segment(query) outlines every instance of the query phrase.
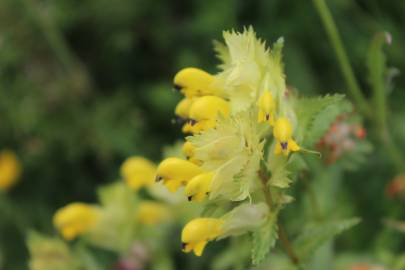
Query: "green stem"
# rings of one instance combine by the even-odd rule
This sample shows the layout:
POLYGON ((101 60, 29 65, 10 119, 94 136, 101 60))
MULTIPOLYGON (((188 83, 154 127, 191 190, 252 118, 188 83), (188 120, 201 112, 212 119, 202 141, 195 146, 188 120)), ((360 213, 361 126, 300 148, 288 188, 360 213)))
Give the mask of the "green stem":
MULTIPOLYGON (((292 245, 288 238, 288 237, 283 226, 283 225, 278 222, 277 227, 278 225, 279 237, 282 245, 293 264, 298 266, 299 265, 299 261, 298 257, 295 253, 292 245)), ((260 180, 261 180, 263 193, 265 197, 266 202, 269 208, 269 211, 272 211, 274 207, 273 205, 271 193, 268 187, 268 182, 269 176, 268 178, 267 172, 262 169, 260 169, 258 173, 260 180)))
POLYGON ((319 14, 325 29, 335 52, 343 76, 346 82, 348 89, 358 108, 361 112, 367 116, 370 116, 370 109, 366 99, 362 93, 351 66, 344 48, 342 41, 335 23, 329 9, 324 0, 312 0, 319 14))

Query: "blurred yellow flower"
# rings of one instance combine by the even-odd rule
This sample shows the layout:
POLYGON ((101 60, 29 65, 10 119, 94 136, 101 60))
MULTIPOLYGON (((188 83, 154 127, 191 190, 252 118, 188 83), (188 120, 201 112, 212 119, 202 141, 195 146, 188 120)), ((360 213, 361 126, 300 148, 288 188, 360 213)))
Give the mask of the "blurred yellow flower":
POLYGON ((210 241, 215 239, 222 234, 221 226, 222 226, 224 222, 222 219, 212 218, 196 218, 185 225, 183 229, 181 237, 183 249, 183 251, 187 253, 193 251, 196 256, 201 256, 206 245, 210 241))
POLYGON ((19 161, 15 153, 9 150, 4 150, 0 152, 0 190, 6 190, 8 189, 16 183, 21 173, 21 166, 19 161))
POLYGON ((165 204, 157 202, 151 201, 144 201, 139 204, 137 215, 137 216, 140 223, 148 225, 152 225, 168 221, 171 217, 171 212, 170 210, 165 204))
POLYGON ((130 188, 136 191, 145 186, 153 185, 156 171, 156 166, 150 161, 142 157, 135 156, 127 159, 122 165, 120 169, 121 176, 130 188))
POLYGON ((100 215, 100 211, 98 207, 83 203, 75 202, 77 203, 72 203, 58 210, 55 214, 53 218, 53 222, 55 227, 59 230, 63 237, 67 240, 71 240, 87 232, 94 227, 99 219, 100 215))

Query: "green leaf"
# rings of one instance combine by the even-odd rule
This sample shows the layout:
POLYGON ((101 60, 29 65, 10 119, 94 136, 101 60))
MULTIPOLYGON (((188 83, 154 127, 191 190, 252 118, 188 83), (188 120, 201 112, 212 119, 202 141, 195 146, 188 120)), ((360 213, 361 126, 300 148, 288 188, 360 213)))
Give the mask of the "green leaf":
POLYGON ((296 111, 298 123, 298 128, 296 132, 296 138, 300 144, 306 147, 313 147, 329 129, 331 125, 336 119, 337 116, 343 113, 351 110, 351 106, 349 102, 344 102, 344 95, 337 94, 333 95, 327 95, 323 97, 307 98, 302 98, 297 101, 296 111))
POLYGON ((304 261, 310 258, 311 255, 321 246, 332 238, 346 230, 347 230, 356 225, 360 222, 360 218, 351 218, 347 219, 338 221, 330 221, 322 223, 311 224, 306 227, 301 235, 295 240, 293 245, 296 253, 300 260, 304 261))
POLYGON ((251 253, 252 259, 252 264, 256 265, 260 264, 266 257, 271 248, 274 246, 278 237, 277 212, 270 214, 267 219, 266 223, 252 234, 252 249, 251 253))

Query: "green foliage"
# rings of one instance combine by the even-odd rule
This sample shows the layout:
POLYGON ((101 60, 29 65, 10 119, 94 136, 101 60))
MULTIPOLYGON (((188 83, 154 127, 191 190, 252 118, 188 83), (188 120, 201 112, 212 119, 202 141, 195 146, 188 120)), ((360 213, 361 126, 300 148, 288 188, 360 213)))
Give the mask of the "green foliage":
POLYGON ((274 246, 278 237, 277 213, 272 212, 267 218, 266 222, 257 230, 252 233, 252 248, 251 252, 252 262, 255 266, 256 265, 260 264, 266 257, 268 253, 274 246))
POLYGON ((350 110, 350 105, 343 101, 344 96, 339 94, 327 95, 323 97, 307 98, 301 98, 297 100, 297 107, 296 112, 297 116, 297 120, 300 124, 297 133, 297 140, 303 145, 307 147, 313 147, 327 131, 332 123, 335 121, 337 116, 350 110))
POLYGON ((359 224, 360 220, 359 218, 350 218, 352 219, 340 220, 334 220, 311 224, 309 224, 305 227, 303 231, 294 242, 294 247, 300 260, 305 261, 309 259, 319 247, 323 244, 327 242, 337 235, 345 231, 358 224, 359 224))

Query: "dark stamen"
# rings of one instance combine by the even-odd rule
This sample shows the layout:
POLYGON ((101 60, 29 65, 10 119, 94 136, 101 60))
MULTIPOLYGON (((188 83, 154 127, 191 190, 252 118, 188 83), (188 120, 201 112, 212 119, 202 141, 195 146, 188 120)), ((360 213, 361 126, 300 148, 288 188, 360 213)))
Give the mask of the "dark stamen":
POLYGON ((187 197, 188 201, 192 201, 193 196, 189 196, 187 197))
POLYGON ((174 84, 174 89, 177 91, 181 91, 181 90, 183 87, 177 84, 174 84))
POLYGON ((159 182, 163 180, 163 177, 159 176, 156 176, 155 181, 155 182, 159 182))
POLYGON ((288 146, 288 142, 282 142, 280 143, 283 150, 286 150, 288 146))
POLYGON ((187 245, 187 243, 182 242, 181 245, 183 251, 186 247, 187 245))
POLYGON ((188 122, 191 126, 195 126, 193 125, 197 124, 197 120, 193 119, 189 119, 188 122))
POLYGON ((267 122, 268 121, 270 116, 267 112, 266 117, 267 122))

